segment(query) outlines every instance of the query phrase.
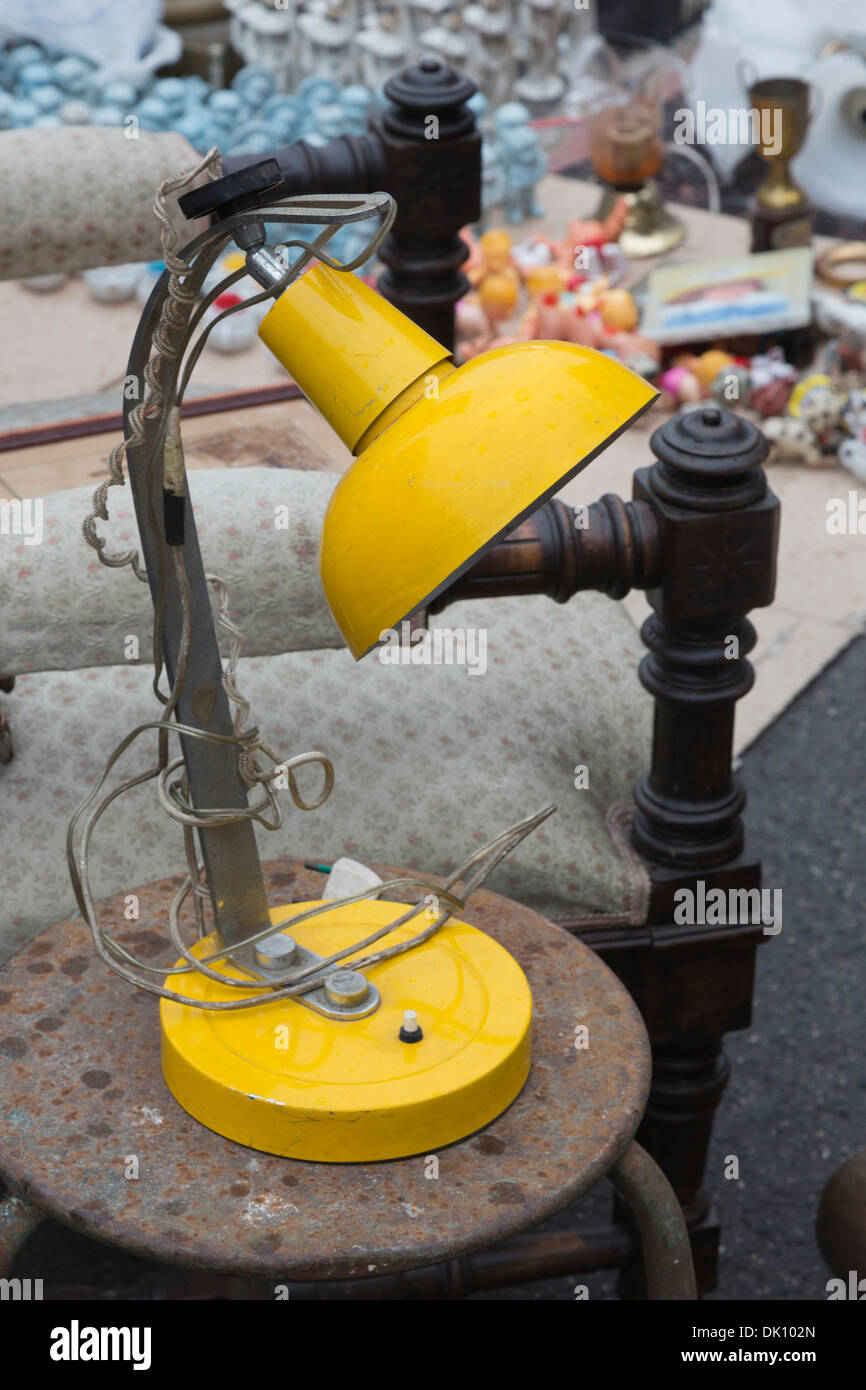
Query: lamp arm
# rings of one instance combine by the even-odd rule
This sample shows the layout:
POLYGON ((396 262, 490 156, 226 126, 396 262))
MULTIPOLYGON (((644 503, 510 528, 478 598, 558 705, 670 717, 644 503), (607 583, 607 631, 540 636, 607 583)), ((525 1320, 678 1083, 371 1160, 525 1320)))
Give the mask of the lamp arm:
POLYGON ((556 499, 547 502, 503 540, 489 550, 472 568, 430 605, 428 611, 436 614, 455 601, 526 594, 545 594, 562 604, 580 590, 596 590, 618 600, 633 588, 649 589, 659 582, 663 563, 660 527, 653 507, 645 501, 626 502, 613 494, 607 494, 588 507, 570 507, 556 499))

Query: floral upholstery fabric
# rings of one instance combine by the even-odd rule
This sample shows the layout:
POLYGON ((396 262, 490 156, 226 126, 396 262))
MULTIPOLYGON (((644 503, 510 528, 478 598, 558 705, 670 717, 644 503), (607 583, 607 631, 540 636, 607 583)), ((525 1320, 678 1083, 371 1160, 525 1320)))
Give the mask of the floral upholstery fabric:
MULTIPOLYGON (((231 614, 245 635, 245 654, 253 655, 299 649, 342 646, 342 640, 328 609, 318 576, 317 550, 322 518, 337 476, 284 469, 246 468, 193 471, 189 488, 206 569, 223 577, 229 588, 231 614), (276 527, 277 508, 287 508, 288 524, 287 530, 276 527)), ((43 544, 30 544, 21 536, 2 538, 2 587, 0 591, 0 674, 124 664, 126 638, 137 635, 142 658, 151 655, 152 609, 149 586, 136 579, 132 571, 106 568, 82 539, 81 523, 91 508, 92 487, 80 487, 43 498, 43 544)), ((98 533, 106 538, 106 552, 125 551, 137 545, 138 533, 129 485, 108 489, 109 522, 97 522, 98 533)))
MULTIPOLYGON (((638 923, 645 917, 647 880, 623 836, 632 784, 649 762, 652 704, 636 678, 641 642, 622 606, 598 595, 584 594, 562 607, 538 596, 454 605, 435 621, 440 625, 487 630, 487 671, 477 676, 460 667, 382 664, 375 654, 356 664, 344 648, 332 645, 333 634, 304 586, 313 584, 315 530, 309 532, 308 572, 291 577, 289 556, 277 575, 246 542, 249 520, 233 522, 243 530, 235 559, 219 541, 228 493, 239 485, 256 506, 263 472, 281 489, 298 485, 307 497, 294 503, 309 524, 334 481, 307 473, 247 469, 194 475, 204 555, 232 581, 232 611, 250 619, 250 645, 277 653, 242 658, 237 680, 267 741, 286 756, 317 747, 333 758, 336 788, 322 809, 303 814, 283 791, 284 823, 278 832, 257 831, 263 857, 286 853, 324 861, 344 855, 443 872, 513 821, 554 800, 559 811, 497 870, 489 885, 526 903, 554 920, 638 923), (255 595, 263 574, 272 591, 265 603, 255 595), (293 627, 284 617, 303 610, 307 626, 293 627)), ((41 927, 75 911, 64 858, 66 824, 115 747, 132 727, 155 717, 151 667, 111 663, 118 649, 105 634, 132 626, 125 597, 125 622, 97 611, 99 635, 87 646, 87 605, 77 597, 70 620, 89 662, 84 669, 56 669, 23 630, 21 591, 15 640, 31 666, 11 664, 0 650, 0 670, 19 675, 14 692, 1 698, 13 729, 15 760, 0 771, 6 879, 0 918, 0 959, 6 958, 41 927)), ((184 868, 181 831, 160 809, 151 783, 115 802, 94 835, 92 885, 95 899, 184 868)), ((46 631, 68 667, 73 656, 56 582, 64 567, 40 568, 45 545, 30 547, 30 625, 34 630, 43 603, 50 608, 46 631)), ((146 733, 120 763, 124 776, 153 764, 155 736, 146 733)), ((145 597, 135 621, 146 634, 147 588, 128 576, 104 572, 106 584, 145 597)), ((302 770, 308 795, 313 795, 318 771, 302 770)), ((54 498, 45 515, 59 516, 64 503, 54 498)), ((13 564, 3 547, 4 582, 13 564)))
MULTIPOLYGON (((136 139, 127 139, 122 128, 71 126, 60 129, 25 129, 0 132, 0 281, 161 258, 160 226, 151 208, 159 184, 198 164, 201 158, 185 138, 175 133, 139 132, 136 139)), ((185 222, 173 199, 167 204, 176 226, 183 229, 181 244, 195 235, 198 225, 185 222)))

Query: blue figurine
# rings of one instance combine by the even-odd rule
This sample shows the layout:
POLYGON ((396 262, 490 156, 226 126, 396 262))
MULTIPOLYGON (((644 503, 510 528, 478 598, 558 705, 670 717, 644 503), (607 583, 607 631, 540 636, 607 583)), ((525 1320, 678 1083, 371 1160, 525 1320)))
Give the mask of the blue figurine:
POLYGON ((13 100, 11 112, 13 127, 17 129, 28 128, 40 115, 39 108, 31 101, 21 96, 13 100))
POLYGON ((274 146, 273 134, 269 126, 260 121, 253 120, 240 128, 237 132, 233 142, 228 148, 226 152, 232 155, 247 153, 253 154, 266 153, 272 150, 274 146))
POLYGON ((37 108, 41 114, 50 114, 58 111, 64 100, 64 94, 60 88, 50 83, 35 87, 30 93, 30 99, 37 108))
POLYGON ((504 207, 507 220, 512 223, 517 223, 530 216, 541 216, 544 212, 535 198, 535 185, 547 170, 548 162, 540 147, 536 132, 527 124, 514 126, 506 130, 501 139, 501 154, 504 167, 505 183, 504 207))
POLYGON ((297 101, 292 97, 277 95, 266 103, 261 113, 273 135, 275 145, 288 144, 297 138, 302 118, 302 114, 297 101))
POLYGON ((474 114, 479 128, 481 127, 487 114, 488 106, 488 102, 486 97, 482 91, 478 90, 469 98, 466 104, 474 114))
POLYGON ((197 75, 191 75, 182 79, 184 94, 184 102, 186 111, 202 106, 210 96, 211 88, 205 79, 197 75))
POLYGON ((276 93, 276 82, 272 73, 261 67, 250 64, 241 68, 235 75, 231 83, 231 89, 240 96, 248 109, 257 114, 276 93))
POLYGON ((305 113, 309 112, 313 107, 338 100, 339 96, 339 88, 331 79, 311 74, 300 83, 295 94, 299 105, 305 113))
MULTIPOLYGON (((126 118, 127 112, 116 106, 106 106, 100 105, 91 110, 90 125, 108 127, 121 126, 126 118)), ((145 124, 139 119, 143 129, 154 129, 155 127, 145 124)))
POLYGON ((102 98, 100 104, 104 106, 116 106, 129 112, 134 111, 138 98, 138 92, 134 84, 119 80, 113 80, 105 85, 102 89, 102 98))
POLYGON ((167 77, 155 81, 149 90, 148 95, 161 100, 169 110, 172 123, 182 115, 186 109, 187 101, 184 79, 176 77, 167 77))
POLYGON ((487 226, 487 216, 493 209, 501 206, 505 200, 506 184, 505 171, 500 142, 484 138, 482 142, 481 161, 481 206, 482 212, 481 227, 487 226))
POLYGON ((195 149, 203 153, 208 147, 209 117, 204 107, 198 106, 189 109, 178 119, 173 122, 173 130, 184 136, 195 149))
MULTIPOLYGON (((163 132, 171 129, 172 124, 171 113, 167 105, 156 96, 146 95, 140 102, 135 111, 140 129, 151 132, 163 132)), ((128 107, 126 112, 122 113, 122 120, 128 112, 128 107)))
MULTIPOLYGON (((309 119, 314 133, 321 138, 322 143, 327 143, 347 133, 346 113, 342 105, 338 102, 329 102, 315 106, 310 112, 309 119)), ((304 137, 309 143, 309 135, 304 137)))
POLYGON ((22 97, 30 97, 35 89, 39 87, 53 84, 54 78, 54 72, 52 66, 43 60, 29 63, 19 70, 16 83, 18 92, 22 97))
POLYGON ((76 55, 68 55, 60 59, 55 63, 53 78, 68 96, 80 99, 84 99, 93 71, 92 65, 84 59, 76 55))
POLYGON ((244 123, 245 113, 243 100, 238 93, 227 90, 213 91, 206 105, 210 123, 209 128, 208 143, 217 145, 220 149, 229 147, 235 138, 235 132, 244 123))
POLYGON ((358 136, 364 135, 368 129, 371 108, 373 103, 373 92, 361 83, 351 83, 341 89, 338 99, 346 115, 346 133, 358 136))
POLYGON ((27 65, 44 61, 44 51, 40 45, 30 42, 26 42, 17 45, 12 48, 4 55, 2 75, 3 84, 9 91, 13 91, 17 86, 19 74, 27 65))

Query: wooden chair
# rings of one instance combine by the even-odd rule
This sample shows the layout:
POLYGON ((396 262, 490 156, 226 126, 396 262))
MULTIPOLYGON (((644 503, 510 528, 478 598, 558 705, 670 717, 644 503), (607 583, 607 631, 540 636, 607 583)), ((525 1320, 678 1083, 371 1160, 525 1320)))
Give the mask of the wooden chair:
MULTIPOLYGON (((712 405, 668 421, 652 438, 653 461, 636 473, 632 501, 606 495, 591 507, 584 527, 560 501, 550 502, 491 552, 435 605, 437 612, 456 602, 545 594, 561 604, 588 590, 619 600, 632 588, 643 588, 654 611, 640 633, 647 650, 639 677, 655 704, 650 766, 634 787, 635 812, 628 832, 646 894, 629 920, 588 920, 582 912, 558 917, 614 968, 640 1006, 653 1045, 653 1086, 639 1140, 658 1161, 674 1187, 689 1223, 700 1291, 714 1287, 720 1228, 703 1177, 713 1116, 729 1074, 722 1048, 724 1033, 749 1026, 756 947, 764 937, 761 925, 685 926, 674 922, 675 893, 682 888, 754 889, 760 886, 760 866, 744 844, 742 813, 746 794, 731 772, 734 707, 754 681, 748 657, 756 636, 747 614, 773 600, 779 508, 761 466, 768 445, 753 425, 712 405)), ((473 86, 440 64, 427 60, 387 84, 391 106, 365 138, 346 137, 321 150, 298 146, 278 153, 286 182, 275 194, 386 189, 398 199, 399 217, 382 253, 387 270, 379 285, 388 298, 446 344, 453 342, 453 305, 466 289, 459 229, 479 216, 480 138, 466 103, 473 86), (439 140, 424 139, 425 117, 438 116, 439 140)), ((555 1260, 551 1238, 533 1237, 511 1261, 511 1282, 542 1276, 555 1260)), ((595 1237, 581 1267, 616 1265, 634 1267, 619 1225, 595 1237)), ((443 1270, 439 1285, 456 1291, 482 1257, 470 1257, 461 1274, 443 1270)), ((378 857, 400 862, 392 844, 381 844, 378 857)), ((580 672, 574 669, 575 702, 579 699, 580 672)))

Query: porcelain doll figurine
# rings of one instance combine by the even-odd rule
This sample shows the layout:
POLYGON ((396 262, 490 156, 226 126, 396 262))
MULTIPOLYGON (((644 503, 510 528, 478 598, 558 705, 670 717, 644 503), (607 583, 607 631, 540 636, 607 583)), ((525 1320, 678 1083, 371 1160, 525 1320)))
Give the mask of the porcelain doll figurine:
POLYGON ((443 62, 460 70, 466 68, 469 58, 469 45, 463 31, 463 16, 460 6, 452 3, 443 9, 438 22, 421 33, 418 42, 424 55, 439 59, 443 62))
POLYGON ((229 34, 232 46, 243 58, 247 64, 263 67, 273 74, 278 91, 286 92, 291 89, 296 78, 297 18, 295 5, 275 5, 272 0, 224 0, 225 6, 230 12, 229 34))
POLYGON ((324 0, 323 7, 309 10, 298 19, 302 70, 329 77, 339 86, 349 82, 355 74, 354 44, 357 30, 357 13, 353 0, 324 0))
POLYGON ((427 30, 439 24, 446 9, 453 4, 453 0, 407 0, 406 13, 411 37, 416 46, 420 41, 421 35, 427 30))
POLYGON ((515 73, 515 59, 512 38, 513 24, 505 0, 477 0, 467 6, 464 12, 464 25, 470 36, 470 71, 491 106, 497 106, 506 101, 511 94, 515 73))
POLYGON ((558 0, 520 0, 520 12, 521 26, 528 40, 528 69, 514 84, 515 97, 528 104, 534 114, 547 114, 561 101, 567 83, 557 69, 558 55, 557 41, 562 20, 558 0))
POLYGON ((409 55, 406 20, 402 6, 389 2, 377 5, 374 11, 365 17, 364 25, 355 38, 361 56, 361 78, 365 85, 377 93, 390 76, 405 66, 409 55))

